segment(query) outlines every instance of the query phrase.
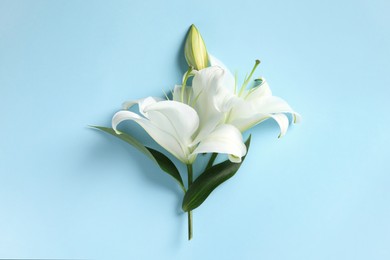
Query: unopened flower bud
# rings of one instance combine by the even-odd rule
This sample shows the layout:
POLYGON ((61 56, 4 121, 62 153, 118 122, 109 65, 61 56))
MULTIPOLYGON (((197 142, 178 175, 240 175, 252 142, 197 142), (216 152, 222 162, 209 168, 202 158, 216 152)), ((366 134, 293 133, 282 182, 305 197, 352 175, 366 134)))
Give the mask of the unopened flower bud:
POLYGON ((185 47, 184 52, 185 50, 185 57, 187 62, 189 66, 193 67, 196 70, 200 70, 207 67, 209 63, 207 50, 204 42, 198 30, 195 26, 196 25, 192 25, 187 36, 185 47))

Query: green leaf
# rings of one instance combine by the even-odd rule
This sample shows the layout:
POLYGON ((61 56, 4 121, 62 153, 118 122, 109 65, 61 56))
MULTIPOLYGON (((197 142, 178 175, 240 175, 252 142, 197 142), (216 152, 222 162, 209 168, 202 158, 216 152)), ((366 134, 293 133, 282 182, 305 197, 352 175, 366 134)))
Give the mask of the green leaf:
MULTIPOLYGON (((196 208, 202 204, 210 194, 213 190, 225 181, 232 177, 237 172, 244 160, 246 156, 245 155, 240 163, 233 163, 228 160, 225 161, 205 170, 192 184, 188 189, 183 199, 182 208, 185 212, 190 211, 196 208)), ((248 151, 249 151, 251 137, 250 135, 245 143, 248 151)))
POLYGON ((90 126, 110 134, 128 143, 143 153, 153 161, 165 172, 174 178, 178 183, 183 191, 185 192, 184 184, 180 174, 178 170, 172 161, 166 156, 162 153, 158 151, 143 145, 133 137, 123 132, 116 133, 114 129, 105 127, 95 126, 90 126))

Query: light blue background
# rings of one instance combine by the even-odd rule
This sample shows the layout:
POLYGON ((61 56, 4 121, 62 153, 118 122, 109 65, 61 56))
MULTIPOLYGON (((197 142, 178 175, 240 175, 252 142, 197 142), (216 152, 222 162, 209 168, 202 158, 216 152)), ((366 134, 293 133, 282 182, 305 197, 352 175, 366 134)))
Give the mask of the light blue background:
MULTIPOLYGON (((390 178, 389 153, 390 35, 389 0, 342 1, 222 1, 1 1, 0 5, 0 119, 0 258, 174 259, 390 259, 390 178), (263 61, 257 74, 267 78, 274 94, 287 100, 294 109, 303 115, 303 123, 291 127, 285 138, 277 139, 278 129, 274 122, 267 122, 253 129, 252 147, 244 165, 235 177, 216 190, 206 202, 194 212, 194 240, 187 242, 186 216, 180 212, 181 194, 175 183, 134 149, 115 139, 87 128, 88 124, 107 125, 124 100, 160 95, 179 83, 184 69, 182 46, 188 28, 194 22, 202 33, 209 51, 243 76, 250 70, 256 57, 263 61)), ((150 142, 136 127, 135 134, 150 142)))

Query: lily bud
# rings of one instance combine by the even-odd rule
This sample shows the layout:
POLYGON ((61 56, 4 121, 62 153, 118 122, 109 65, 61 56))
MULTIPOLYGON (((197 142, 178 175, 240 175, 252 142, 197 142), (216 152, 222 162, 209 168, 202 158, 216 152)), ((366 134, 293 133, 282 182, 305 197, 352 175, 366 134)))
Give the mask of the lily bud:
POLYGON ((196 25, 191 25, 191 26, 186 40, 184 52, 185 50, 185 58, 189 66, 193 67, 195 70, 199 70, 203 69, 207 67, 209 63, 207 50, 204 42, 198 30, 195 26, 196 25))

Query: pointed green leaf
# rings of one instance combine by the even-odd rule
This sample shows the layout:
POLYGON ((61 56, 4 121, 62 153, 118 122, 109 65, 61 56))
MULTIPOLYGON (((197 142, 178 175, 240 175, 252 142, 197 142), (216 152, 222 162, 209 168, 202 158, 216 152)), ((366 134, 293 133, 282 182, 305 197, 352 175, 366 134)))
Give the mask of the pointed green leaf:
POLYGON ((143 153, 153 161, 165 172, 171 176, 177 181, 184 192, 185 190, 184 184, 180 174, 178 170, 172 161, 166 156, 162 153, 158 151, 143 145, 131 136, 123 132, 116 133, 114 129, 105 127, 96 126, 92 126, 93 128, 98 129, 105 132, 110 134, 128 143, 143 153))
MULTIPOLYGON (((188 189, 184 197, 182 205, 182 209, 186 212, 195 209, 203 203, 213 190, 225 181, 232 177, 237 172, 244 160, 245 156, 242 159, 241 163, 233 163, 228 160, 211 167, 205 170, 192 184, 188 189)), ((250 135, 245 143, 247 148, 247 153, 249 150, 249 148, 251 136, 250 135)))

